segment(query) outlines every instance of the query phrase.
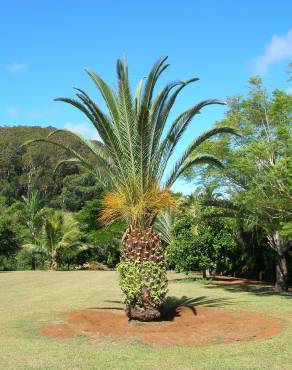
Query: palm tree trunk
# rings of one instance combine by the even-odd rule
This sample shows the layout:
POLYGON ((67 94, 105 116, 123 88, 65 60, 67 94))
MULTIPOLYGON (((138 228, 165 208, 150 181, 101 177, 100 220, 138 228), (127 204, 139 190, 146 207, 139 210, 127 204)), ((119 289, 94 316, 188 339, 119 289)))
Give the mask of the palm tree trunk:
MULTIPOLYGON (((135 276, 130 277, 128 281, 130 286, 129 290, 139 287, 139 291, 126 303, 126 313, 130 320, 134 319, 142 321, 150 321, 159 319, 161 315, 161 309, 166 293, 167 281, 164 249, 157 234, 150 229, 145 230, 135 229, 130 229, 125 234, 123 240, 123 246, 121 256, 121 261, 129 267, 134 266, 135 276), (157 287, 162 287, 161 291, 154 293, 157 287)), ((127 291, 123 292, 127 297, 127 291)))
POLYGON ((57 256, 57 252, 54 250, 52 253, 51 260, 49 266, 50 270, 52 270, 56 271, 58 268, 57 256))

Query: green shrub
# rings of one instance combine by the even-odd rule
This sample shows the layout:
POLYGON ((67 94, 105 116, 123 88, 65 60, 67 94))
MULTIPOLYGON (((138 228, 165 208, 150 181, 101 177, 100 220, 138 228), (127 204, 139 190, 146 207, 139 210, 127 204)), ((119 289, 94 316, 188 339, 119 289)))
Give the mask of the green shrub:
POLYGON ((167 250, 167 260, 170 266, 179 272, 191 271, 209 269, 221 273, 230 273, 233 268, 233 263, 236 252, 237 244, 236 244, 234 228, 232 221, 222 218, 198 218, 189 214, 183 214, 177 220, 173 228, 173 241, 167 250))
POLYGON ((15 263, 14 256, 19 248, 19 244, 17 236, 12 219, 8 216, 4 214, 0 216, 0 269, 10 270, 15 268, 15 263))
POLYGON ((77 263, 82 264, 88 262, 98 262, 103 263, 111 267, 115 267, 118 262, 119 262, 121 238, 126 228, 126 224, 122 222, 116 222, 106 227, 101 224, 98 219, 101 211, 101 201, 97 199, 93 200, 87 201, 80 211, 74 216, 79 223, 82 234, 82 241, 90 247, 79 254, 77 263))

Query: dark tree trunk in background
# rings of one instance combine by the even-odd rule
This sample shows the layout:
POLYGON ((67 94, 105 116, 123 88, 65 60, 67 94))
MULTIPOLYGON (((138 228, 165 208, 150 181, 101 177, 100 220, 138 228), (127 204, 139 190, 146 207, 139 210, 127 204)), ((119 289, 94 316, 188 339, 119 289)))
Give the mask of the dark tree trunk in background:
POLYGON ((283 292, 288 291, 289 285, 289 273, 288 268, 287 257, 285 254, 278 257, 278 261, 276 267, 276 279, 275 290, 278 292, 283 292))
POLYGON ((36 269, 36 259, 35 255, 32 255, 31 260, 31 269, 34 270, 36 269))
POLYGON ((207 267, 207 269, 203 269, 202 271, 203 279, 207 279, 210 278, 210 271, 207 267))
POLYGON ((278 292, 284 292, 288 291, 289 287, 289 274, 287 256, 289 250, 292 244, 291 241, 287 240, 280 236, 278 232, 277 232, 272 235, 268 236, 268 240, 271 247, 273 249, 277 252, 278 258, 276 266, 276 277, 275 290, 278 292))

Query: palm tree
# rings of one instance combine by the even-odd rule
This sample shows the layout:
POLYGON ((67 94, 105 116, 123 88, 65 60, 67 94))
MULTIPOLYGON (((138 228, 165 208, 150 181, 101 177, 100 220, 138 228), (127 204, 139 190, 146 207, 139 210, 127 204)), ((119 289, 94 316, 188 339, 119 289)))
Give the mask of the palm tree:
POLYGON ((52 270, 57 270, 59 262, 59 254, 61 250, 72 249, 82 244, 78 240, 78 229, 77 222, 71 221, 66 221, 63 214, 60 212, 55 212, 51 219, 47 219, 44 224, 43 229, 42 235, 40 243, 47 256, 49 263, 49 268, 52 270))
POLYGON ((129 227, 122 238, 121 263, 119 267, 121 287, 125 297, 126 311, 129 317, 144 320, 151 320, 160 316, 161 308, 167 290, 166 267, 164 261, 164 249, 157 234, 152 229, 156 217, 166 208, 174 208, 176 202, 170 191, 173 184, 188 168, 200 164, 221 165, 214 156, 203 153, 190 157, 202 143, 215 135, 225 133, 234 133, 234 130, 228 127, 215 128, 204 133, 192 141, 169 171, 169 166, 173 161, 173 155, 182 137, 193 119, 205 106, 225 103, 215 99, 201 101, 182 113, 168 126, 168 119, 173 106, 181 91, 190 84, 198 80, 196 77, 186 81, 175 81, 168 84, 155 95, 155 89, 160 76, 169 66, 166 62, 167 57, 163 57, 155 63, 147 78, 140 81, 133 96, 130 86, 126 59, 117 61, 117 86, 114 90, 100 77, 91 70, 85 69, 98 89, 106 105, 106 112, 81 89, 76 88, 77 99, 59 98, 55 100, 71 104, 85 114, 95 127, 100 137, 100 141, 89 141, 77 134, 71 133, 80 139, 87 148, 90 154, 86 157, 53 139, 61 130, 54 131, 46 138, 35 139, 26 143, 45 142, 54 144, 64 149, 73 158, 60 161, 59 166, 68 162, 83 166, 93 173, 107 191, 103 201, 102 221, 107 224, 119 219, 125 220, 129 227))
POLYGON ((21 196, 23 201, 21 205, 20 216, 20 221, 26 226, 27 230, 27 234, 26 239, 28 242, 23 245, 27 252, 30 256, 31 260, 31 266, 32 270, 36 270, 36 255, 39 253, 38 240, 44 217, 41 206, 38 191, 29 191, 27 197, 21 196))
POLYGON ((41 254, 48 262, 49 270, 57 270, 59 265, 60 253, 61 251, 65 251, 69 249, 74 249, 80 247, 81 244, 78 240, 78 223, 71 220, 66 220, 64 216, 61 212, 57 211, 52 214, 50 218, 45 219, 40 235, 33 243, 28 243, 23 246, 26 250, 41 254))
POLYGON ((31 236, 32 240, 36 240, 41 220, 40 212, 42 208, 41 207, 38 192, 36 191, 31 191, 33 192, 28 192, 28 193, 27 197, 23 196, 22 197, 23 206, 22 213, 23 220, 31 236))

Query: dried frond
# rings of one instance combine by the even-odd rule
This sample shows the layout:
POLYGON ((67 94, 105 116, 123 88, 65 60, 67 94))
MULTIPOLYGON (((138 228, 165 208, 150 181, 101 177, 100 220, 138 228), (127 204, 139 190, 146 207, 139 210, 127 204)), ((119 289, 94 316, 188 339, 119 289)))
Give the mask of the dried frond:
POLYGON ((137 181, 129 181, 130 187, 118 186, 115 191, 109 192, 105 197, 102 204, 103 208, 100 218, 100 221, 104 223, 110 223, 118 219, 123 219, 128 221, 128 223, 135 227, 138 226, 144 228, 152 225, 156 216, 162 212, 166 208, 174 209, 176 206, 176 200, 172 194, 168 190, 162 189, 161 190, 157 184, 150 184, 146 190, 142 190, 137 181))

